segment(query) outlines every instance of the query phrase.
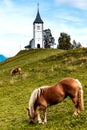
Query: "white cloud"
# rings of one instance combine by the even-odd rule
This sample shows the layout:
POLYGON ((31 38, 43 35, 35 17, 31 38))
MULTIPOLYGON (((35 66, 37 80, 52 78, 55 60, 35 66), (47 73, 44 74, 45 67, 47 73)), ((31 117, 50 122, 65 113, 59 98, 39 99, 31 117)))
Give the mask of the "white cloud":
MULTIPOLYGON (((79 42, 83 45, 81 46, 87 47, 87 27, 84 26, 80 27, 82 26, 78 25, 78 22, 80 25, 80 19, 77 19, 76 21, 77 22, 72 24, 74 25, 70 24, 72 23, 67 23, 61 20, 60 22, 59 19, 54 21, 55 20, 50 21, 50 19, 45 22, 47 23, 44 23, 46 28, 50 28, 53 36, 55 39, 55 41, 58 45, 58 39, 60 35, 61 32, 64 32, 68 34, 68 36, 69 34, 71 38, 71 42, 74 40, 76 40, 76 42, 79 42)), ((69 19, 71 18, 69 17, 67 17, 67 22, 68 20, 69 19)), ((73 18, 72 19, 73 22, 75 22, 74 21, 73 18)), ((74 17, 72 16, 70 17, 74 17)))
MULTIPOLYGON (((10 55, 11 56, 15 55, 20 49, 20 45, 22 50, 23 49, 25 48, 23 47, 29 44, 29 40, 33 37, 33 20, 34 20, 32 16, 34 12, 30 10, 32 10, 32 8, 28 8, 27 6, 25 10, 23 7, 19 7, 18 9, 18 7, 14 5, 14 6, 7 8, 9 7, 3 6, 3 8, 0 8, 0 53, 5 54, 6 56, 10 55)), ((11 1, 4 1, 5 3, 8 2, 7 3, 9 6, 11 1)))
POLYGON ((12 0, 4 0, 4 4, 9 7, 10 6, 14 5, 13 4, 12 0))
POLYGON ((55 1, 58 5, 65 4, 69 5, 83 9, 87 9, 87 0, 55 0, 55 1))

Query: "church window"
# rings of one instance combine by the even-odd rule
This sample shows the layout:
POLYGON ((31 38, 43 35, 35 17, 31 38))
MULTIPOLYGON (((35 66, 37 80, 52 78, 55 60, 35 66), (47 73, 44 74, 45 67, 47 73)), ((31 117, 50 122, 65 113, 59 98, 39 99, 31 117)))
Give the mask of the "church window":
POLYGON ((40 30, 40 26, 37 26, 37 30, 40 30))

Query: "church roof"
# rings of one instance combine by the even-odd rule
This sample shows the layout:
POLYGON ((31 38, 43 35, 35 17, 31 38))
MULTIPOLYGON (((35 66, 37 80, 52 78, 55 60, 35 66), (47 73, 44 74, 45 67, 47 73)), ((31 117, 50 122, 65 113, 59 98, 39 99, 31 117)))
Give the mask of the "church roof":
POLYGON ((39 9, 38 9, 36 17, 33 23, 33 24, 38 23, 42 23, 43 25, 43 22, 40 16, 39 9))

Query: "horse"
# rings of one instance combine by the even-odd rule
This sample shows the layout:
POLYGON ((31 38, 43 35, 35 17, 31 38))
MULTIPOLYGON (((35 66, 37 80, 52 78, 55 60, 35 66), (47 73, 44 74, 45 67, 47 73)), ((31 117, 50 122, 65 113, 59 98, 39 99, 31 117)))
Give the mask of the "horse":
POLYGON ((19 67, 16 68, 11 71, 12 76, 18 73, 19 74, 21 74, 21 68, 17 68, 19 67))
POLYGON ((78 115, 78 113, 82 110, 84 110, 84 105, 83 90, 82 86, 79 80, 77 79, 71 78, 67 77, 69 78, 64 78, 64 79, 59 81, 57 84, 50 86, 45 86, 35 89, 31 94, 29 102, 29 107, 27 108, 29 120, 30 120, 30 123, 35 123, 34 121, 37 116, 38 123, 41 124, 47 123, 46 111, 48 106, 54 105, 61 102, 68 96, 70 97, 75 106, 75 111, 74 109, 73 115, 78 115), (40 116, 40 113, 42 110, 44 117, 43 122, 40 116))

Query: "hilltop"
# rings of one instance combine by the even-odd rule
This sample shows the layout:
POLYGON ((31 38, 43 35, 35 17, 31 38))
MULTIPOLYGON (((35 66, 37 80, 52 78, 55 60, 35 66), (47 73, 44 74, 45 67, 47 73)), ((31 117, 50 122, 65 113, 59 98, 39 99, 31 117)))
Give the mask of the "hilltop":
POLYGON ((87 112, 87 102, 86 104, 87 96, 86 92, 87 90, 87 71, 86 73, 87 67, 87 48, 82 48, 84 49, 77 49, 65 51, 64 50, 52 49, 43 49, 25 50, 21 51, 15 56, 11 58, 9 58, 0 64, 0 77, 1 75, 0 82, 0 105, 1 103, 0 112, 0 128, 4 130, 11 129, 17 130, 26 129, 32 130, 34 129, 43 130, 41 129, 52 130, 58 130, 56 129, 65 130, 77 130, 81 129, 86 130, 87 126, 87 116, 86 118, 87 112), (84 92, 85 111, 80 113, 81 114, 77 117, 72 117, 72 112, 74 108, 73 104, 70 99, 66 99, 61 103, 57 105, 53 106, 49 108, 48 109, 47 117, 48 121, 47 125, 37 125, 37 124, 33 126, 29 125, 28 120, 26 109, 27 106, 28 108, 28 104, 29 98, 31 93, 34 89, 44 85, 51 85, 57 83, 57 82, 66 77, 72 77, 80 80, 83 86, 84 92), (13 68, 15 68, 16 67, 21 67, 22 69, 22 73, 21 75, 17 75, 12 77, 10 73, 13 68))

